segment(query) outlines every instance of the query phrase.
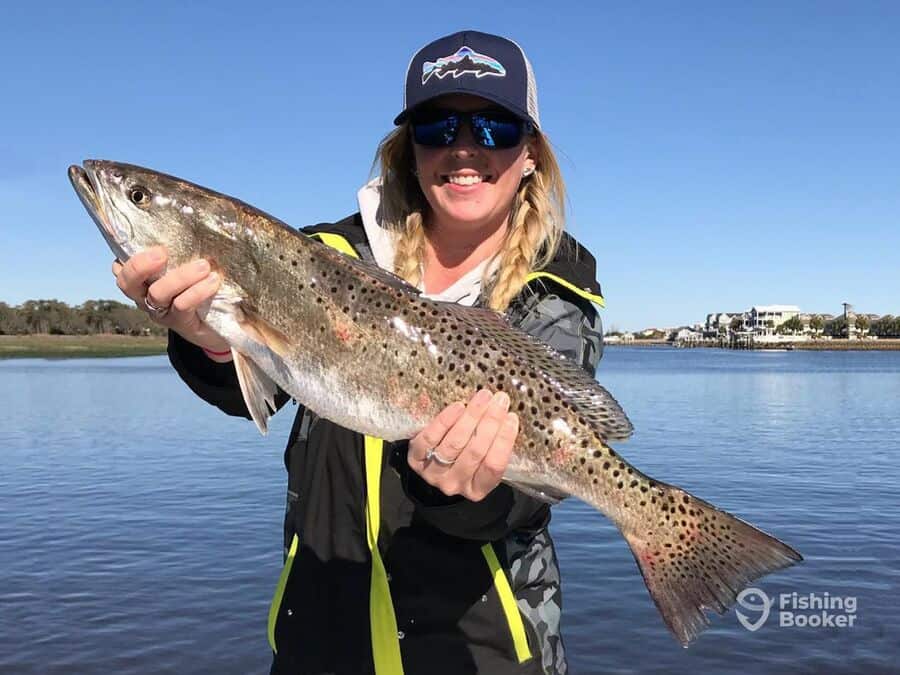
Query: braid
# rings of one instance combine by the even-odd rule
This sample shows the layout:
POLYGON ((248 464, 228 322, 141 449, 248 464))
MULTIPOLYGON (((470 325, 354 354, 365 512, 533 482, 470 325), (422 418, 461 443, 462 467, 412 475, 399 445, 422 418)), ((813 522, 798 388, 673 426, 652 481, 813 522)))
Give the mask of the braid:
POLYGON ((394 260, 394 273, 416 287, 421 280, 421 265, 425 255, 425 233, 421 211, 413 211, 406 216, 405 226, 398 236, 396 243, 396 250, 394 260))
MULTIPOLYGON (((500 254, 499 266, 489 291, 488 306, 498 312, 505 311, 514 297, 521 291, 530 272, 543 267, 553 258, 562 234, 562 208, 561 199, 563 189, 558 168, 551 155, 539 148, 538 155, 544 154, 543 167, 524 180, 515 198, 510 220, 509 232, 500 254)), ((540 146, 546 143, 541 137, 536 144, 540 146)))

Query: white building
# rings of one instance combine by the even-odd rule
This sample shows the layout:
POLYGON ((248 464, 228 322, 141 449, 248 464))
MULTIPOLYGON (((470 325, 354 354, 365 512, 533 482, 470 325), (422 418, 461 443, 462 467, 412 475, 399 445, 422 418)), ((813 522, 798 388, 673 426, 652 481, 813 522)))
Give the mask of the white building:
POLYGON ((678 330, 674 334, 672 338, 676 341, 683 342, 689 342, 700 341, 702 338, 702 331, 694 330, 685 327, 678 330))
POLYGON ((731 325, 734 319, 738 319, 740 323, 738 330, 748 330, 749 312, 722 312, 720 313, 712 313, 707 315, 706 322, 702 332, 705 338, 713 338, 724 335, 729 335, 732 331, 731 325))
POLYGON ((750 311, 750 327, 753 332, 759 335, 772 335, 777 327, 794 317, 798 317, 800 313, 799 307, 792 305, 758 305, 752 307, 750 311))

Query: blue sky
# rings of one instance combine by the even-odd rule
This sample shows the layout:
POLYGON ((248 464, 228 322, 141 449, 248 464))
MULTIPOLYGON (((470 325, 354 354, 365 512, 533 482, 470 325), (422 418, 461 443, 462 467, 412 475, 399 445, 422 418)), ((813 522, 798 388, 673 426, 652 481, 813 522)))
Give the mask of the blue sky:
POLYGON ((296 226, 339 218, 355 210, 355 191, 367 178, 375 148, 399 110, 405 67, 415 49, 438 35, 469 28, 509 35, 523 45, 536 70, 543 126, 557 149, 569 190, 570 230, 595 252, 607 304, 605 325, 626 329, 700 322, 708 312, 745 309, 753 304, 789 303, 808 311, 837 313, 845 300, 861 311, 898 314, 900 215, 900 4, 889 2, 652 2, 436 4, 313 3, 95 3, 83 0, 73 3, 15 3, 4 9, 0 32, 3 131, 0 141, 0 299, 15 305, 29 298, 57 298, 75 305, 89 298, 119 297, 109 271, 111 255, 68 184, 65 167, 90 156, 127 161, 167 171, 240 197, 296 226))

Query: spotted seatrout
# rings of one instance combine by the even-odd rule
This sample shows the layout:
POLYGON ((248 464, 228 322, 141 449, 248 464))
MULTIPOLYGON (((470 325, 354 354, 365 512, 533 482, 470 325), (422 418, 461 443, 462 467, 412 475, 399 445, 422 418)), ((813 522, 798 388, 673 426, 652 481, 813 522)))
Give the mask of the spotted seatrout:
POLYGON ((724 613, 747 583, 802 559, 791 547, 689 493, 641 473, 607 444, 630 436, 633 427, 613 397, 582 370, 544 344, 512 328, 503 317, 490 311, 431 301, 388 272, 354 259, 303 235, 247 204, 179 179, 139 167, 106 161, 89 161, 69 169, 70 181, 120 261, 152 245, 167 247, 170 267, 205 257, 223 278, 219 293, 202 312, 203 320, 230 343, 245 402, 263 433, 279 387, 318 414, 356 431, 388 440, 410 438, 451 401, 466 400, 480 387, 506 391, 521 423, 514 455, 504 479, 518 488, 551 503, 571 494, 600 510, 616 524, 630 546, 651 595, 671 631, 686 646, 708 623, 707 608, 724 613))

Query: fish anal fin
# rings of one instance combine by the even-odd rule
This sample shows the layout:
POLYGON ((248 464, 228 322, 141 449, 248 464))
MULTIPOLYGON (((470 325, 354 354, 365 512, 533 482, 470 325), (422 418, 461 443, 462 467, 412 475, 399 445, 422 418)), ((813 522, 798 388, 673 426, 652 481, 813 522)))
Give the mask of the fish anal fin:
POLYGON ((232 348, 233 361, 244 400, 253 420, 262 434, 267 435, 267 421, 277 409, 275 398, 278 388, 277 384, 260 368, 253 361, 237 350, 232 348))
POLYGON ((241 303, 238 315, 238 321, 241 327, 251 339, 262 345, 266 346, 273 352, 283 359, 287 358, 291 352, 291 340, 281 331, 263 318, 251 307, 246 303, 241 303))
POLYGON ((508 469, 504 475, 503 480, 506 483, 529 496, 552 505, 556 505, 570 495, 558 488, 535 479, 523 472, 508 469))

